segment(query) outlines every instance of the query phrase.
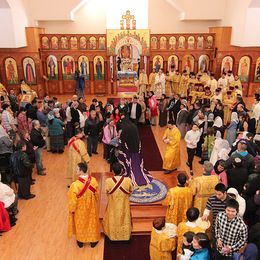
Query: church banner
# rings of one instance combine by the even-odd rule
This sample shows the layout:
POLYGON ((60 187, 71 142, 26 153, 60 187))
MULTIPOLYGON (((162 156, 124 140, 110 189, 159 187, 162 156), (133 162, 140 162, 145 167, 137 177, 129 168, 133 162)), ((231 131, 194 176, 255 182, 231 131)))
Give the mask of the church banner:
POLYGON ((124 58, 131 58, 127 56, 130 56, 129 50, 135 48, 139 53, 139 55, 145 55, 145 56, 149 55, 150 41, 150 31, 146 29, 130 30, 120 30, 116 29, 110 30, 111 29, 107 30, 107 54, 108 56, 119 55, 124 58))

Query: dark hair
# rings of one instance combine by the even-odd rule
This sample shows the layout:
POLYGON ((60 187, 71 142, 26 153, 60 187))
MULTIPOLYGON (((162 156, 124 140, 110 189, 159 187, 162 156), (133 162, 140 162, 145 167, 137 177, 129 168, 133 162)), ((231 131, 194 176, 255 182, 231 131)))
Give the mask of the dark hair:
POLYGON ((174 125, 174 119, 173 121, 172 119, 167 122, 167 123, 171 125, 174 125))
POLYGON ((91 100, 93 101, 91 102, 97 102, 97 99, 95 98, 91 100))
POLYGON ((186 231, 188 232, 185 232, 183 236, 185 237, 188 243, 191 243, 193 239, 193 238, 195 235, 195 233, 191 231, 186 231))
POLYGON ((152 91, 149 92, 153 95, 154 95, 154 92, 152 91))
POLYGON ((177 177, 177 179, 180 185, 181 184, 183 187, 185 185, 187 178, 185 174, 183 173, 179 173, 177 177))
POLYGON ((158 230, 161 230, 165 225, 165 217, 161 217, 159 218, 155 218, 153 222, 153 227, 158 230))
POLYGON ((208 127, 207 130, 207 135, 211 135, 211 136, 215 135, 215 129, 212 127, 208 127))
POLYGON ((83 133, 83 131, 79 128, 75 128, 75 135, 83 133))
POLYGON ((17 143, 16 147, 18 151, 21 151, 24 146, 26 145, 25 141, 21 140, 20 139, 17 143))
POLYGON ((88 165, 84 162, 81 162, 76 165, 79 167, 80 171, 84 171, 82 172, 86 173, 88 169, 88 165))
POLYGON ((194 239, 196 239, 197 240, 199 245, 203 248, 207 248, 209 250, 209 254, 211 252, 210 241, 207 235, 207 234, 201 232, 197 233, 194 237, 194 239))
POLYGON ((192 207, 193 208, 189 208, 186 213, 186 218, 187 216, 188 221, 192 222, 198 219, 200 213, 198 208, 192 207))
POLYGON ((226 203, 226 208, 229 207, 235 209, 236 209, 237 213, 239 210, 239 203, 234 199, 233 198, 229 199, 226 203))
POLYGON ((115 174, 116 175, 120 175, 122 171, 122 165, 119 163, 117 162, 112 165, 112 169, 115 174))
POLYGON ((218 191, 224 193, 226 192, 226 186, 222 183, 218 183, 215 187, 215 191, 218 191))
POLYGON ((6 104, 6 103, 2 105, 2 109, 5 110, 9 107, 9 104, 6 104))

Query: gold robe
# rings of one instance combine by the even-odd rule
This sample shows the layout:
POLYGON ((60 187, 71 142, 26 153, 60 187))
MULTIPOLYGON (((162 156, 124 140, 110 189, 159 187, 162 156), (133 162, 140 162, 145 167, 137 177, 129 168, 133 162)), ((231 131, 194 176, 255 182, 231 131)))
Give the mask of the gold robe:
POLYGON ((90 158, 87 152, 85 143, 80 139, 75 138, 77 137, 73 137, 69 140, 68 147, 68 155, 67 174, 67 182, 69 186, 73 181, 77 180, 75 175, 77 164, 84 161, 84 162, 88 163, 90 160, 90 158), (71 142, 74 141, 73 144, 75 145, 70 145, 71 142))
POLYGON ((169 141, 166 148, 165 155, 163 161, 163 169, 167 170, 171 170, 175 169, 180 166, 180 146, 181 134, 178 128, 176 127, 175 127, 172 129, 167 128, 164 134, 163 139, 168 139, 169 141))
POLYGON ((139 80, 139 89, 138 94, 141 95, 143 94, 141 93, 145 93, 146 96, 147 94, 147 89, 148 81, 147 74, 145 73, 140 73, 139 80))
POLYGON ((197 99, 198 99, 199 95, 199 91, 196 91, 194 90, 190 92, 189 95, 191 98, 191 104, 194 104, 197 99))
POLYGON ((230 86, 233 86, 235 89, 235 86, 238 86, 240 88, 238 89, 242 91, 242 84, 239 78, 238 80, 237 80, 235 80, 231 82, 230 86))
POLYGON ((167 97, 169 97, 172 91, 171 89, 172 83, 172 78, 169 74, 168 76, 165 76, 166 83, 165 88, 165 93, 167 97))
POLYGON ((152 73, 154 72, 150 73, 149 78, 149 84, 150 88, 149 91, 155 91, 155 78, 157 74, 158 73, 152 73))
POLYGON ((182 75, 180 79, 180 93, 178 93, 182 96, 180 97, 187 97, 188 85, 189 76, 186 76, 182 75))
POLYGON ((199 232, 204 232, 202 233, 206 232, 201 228, 197 226, 193 227, 188 226, 186 223, 187 222, 182 222, 178 225, 177 230, 177 236, 178 240, 177 245, 177 255, 180 254, 182 254, 183 239, 183 235, 187 232, 190 231, 195 233, 195 234, 199 232))
POLYGON ((173 79, 173 90, 174 94, 180 94, 180 83, 181 75, 174 74, 173 79))
MULTIPOLYGON (((77 196, 81 191, 85 185, 81 181, 77 180, 71 184, 68 192, 69 214, 68 234, 70 238, 75 233, 77 241, 85 243, 88 242, 97 242, 100 238, 100 232, 99 215, 97 207, 97 202, 99 197, 98 184, 95 178, 91 176, 91 180, 90 185, 97 191, 93 192, 88 188, 84 195, 79 198, 77 196)), ((87 180, 88 176, 82 176, 81 178, 87 180)))
POLYGON ((231 112, 234 102, 236 101, 232 98, 229 98, 225 97, 223 101, 224 109, 224 125, 226 125, 230 122, 231 118, 231 114, 232 110, 231 112))
POLYGON ((166 222, 168 223, 172 223, 176 225, 177 225, 181 222, 185 222, 187 219, 186 215, 186 211, 192 206, 192 198, 193 200, 192 190, 188 187, 182 187, 176 186, 176 187, 169 189, 169 190, 165 199, 162 203, 163 205, 168 206, 166 214, 166 222))
POLYGON ((204 175, 197 177, 190 181, 189 186, 192 190, 194 197, 195 195, 194 202, 194 207, 198 208, 200 212, 200 216, 201 214, 202 216, 205 209, 207 201, 210 196, 215 194, 215 187, 219 182, 218 176, 216 175, 204 175))
MULTIPOLYGON (((119 188, 111 194, 109 193, 115 185, 114 181, 110 178, 106 180, 105 184, 105 188, 108 198, 108 203, 105 214, 103 220, 103 225, 104 233, 108 236, 110 240, 114 241, 119 240, 121 241, 130 239, 132 227, 131 218, 129 198, 133 189, 132 182, 129 177, 125 177, 123 181, 120 186, 130 194, 127 194, 120 190, 119 188)), ((114 178, 118 181, 120 180, 121 176, 115 176, 114 178)))
POLYGON ((150 260, 171 260, 172 258, 172 251, 174 251, 176 247, 176 238, 172 238, 168 237, 165 233, 159 231, 158 233, 154 227, 152 230, 151 236, 150 247, 150 260))

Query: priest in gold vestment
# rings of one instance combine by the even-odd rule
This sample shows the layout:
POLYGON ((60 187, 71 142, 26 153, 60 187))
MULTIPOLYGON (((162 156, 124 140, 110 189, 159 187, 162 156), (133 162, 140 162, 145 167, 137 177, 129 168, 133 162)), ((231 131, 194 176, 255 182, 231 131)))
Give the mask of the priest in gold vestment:
POLYGON ((179 85, 180 90, 179 90, 181 97, 187 97, 188 87, 188 83, 189 77, 186 70, 185 71, 184 69, 183 74, 180 79, 180 87, 179 85))
POLYGON ((149 91, 155 91, 155 78, 157 74, 155 70, 155 68, 153 68, 153 69, 149 76, 149 89, 150 87, 149 91))
POLYGON ((183 173, 179 173, 177 177, 178 183, 177 187, 171 188, 170 188, 165 199, 162 204, 166 206, 167 206, 166 218, 166 222, 171 223, 177 225, 181 222, 185 222, 187 220, 186 213, 188 209, 192 206, 192 200, 193 198, 191 189, 189 187, 185 187, 186 182, 187 178, 185 174, 183 173))
POLYGON ((158 218, 153 221, 153 226, 151 235, 150 248, 150 260, 171 260, 172 258, 172 251, 174 251, 176 247, 176 239, 175 237, 171 237, 165 232, 165 218, 158 218))
POLYGON ((122 170, 122 166, 118 163, 113 163, 113 171, 116 175, 112 178, 108 178, 105 183, 105 188, 108 198, 108 203, 105 214, 103 220, 103 228, 104 232, 108 238, 112 241, 126 241, 130 239, 132 227, 130 207, 129 198, 133 189, 131 178, 127 177, 121 176, 122 170))
POLYGON ((67 175, 67 184, 69 185, 74 181, 76 180, 75 171, 77 164, 81 162, 86 162, 87 164, 90 160, 90 158, 87 152, 86 146, 84 142, 82 139, 84 135, 82 131, 80 129, 76 129, 76 135, 69 140, 68 145, 68 151, 69 157, 68 155, 67 175))
POLYGON ((142 69, 140 74, 139 77, 139 88, 138 95, 142 95, 142 93, 145 93, 145 97, 147 95, 147 91, 148 81, 147 74, 146 74, 144 69, 142 69))
POLYGON ((176 70, 174 75, 173 76, 173 90, 174 94, 180 94, 180 82, 181 76, 178 70, 176 70))
POLYGON ((21 86, 22 100, 20 101, 25 102, 31 103, 33 99, 38 97, 37 93, 35 93, 37 92, 33 90, 23 81, 22 80, 21 86))
POLYGON ((195 195, 194 202, 194 207, 198 208, 201 214, 204 212, 208 198, 213 195, 215 194, 215 187, 219 182, 217 175, 211 175, 212 169, 213 171, 213 166, 209 161, 205 161, 203 166, 204 170, 204 171, 203 175, 195 178, 190 181, 189 186, 191 187, 194 197, 195 195))
POLYGON ((178 128, 173 123, 173 121, 168 121, 168 126, 164 133, 163 140, 167 145, 164 158, 163 161, 163 170, 164 168, 166 174, 171 172, 178 169, 176 168, 179 167, 181 162, 180 159, 180 148, 181 134, 178 128))
POLYGON ((77 164, 76 172, 78 179, 74 182, 71 185, 68 192, 68 201, 69 215, 68 232, 69 238, 75 233, 78 246, 83 247, 84 243, 90 243, 91 247, 95 247, 98 242, 100 238, 100 231, 99 216, 98 212, 97 203, 99 196, 98 184, 95 178, 87 174, 88 168, 86 162, 77 164))
POLYGON ((183 236, 186 232, 190 231, 195 233, 195 234, 199 232, 205 232, 205 230, 204 230, 196 224, 196 221, 199 217, 200 213, 198 209, 194 207, 193 208, 189 208, 186 213, 186 214, 188 221, 179 223, 178 227, 177 228, 177 240, 178 238, 177 247, 177 255, 180 254, 182 254, 183 236))

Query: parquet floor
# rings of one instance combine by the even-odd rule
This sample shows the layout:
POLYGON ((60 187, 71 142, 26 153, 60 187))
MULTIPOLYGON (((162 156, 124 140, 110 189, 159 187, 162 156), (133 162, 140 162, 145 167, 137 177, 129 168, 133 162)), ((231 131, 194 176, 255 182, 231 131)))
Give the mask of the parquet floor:
MULTIPOLYGON (((80 250, 76 245, 75 239, 68 239, 67 234, 67 190, 65 176, 66 176, 67 154, 66 149, 64 154, 52 154, 44 151, 43 158, 44 165, 47 169, 47 176, 34 176, 36 179, 36 183, 32 188, 32 193, 36 194, 36 198, 28 201, 19 200, 19 211, 17 225, 10 231, 4 234, 0 238, 0 260, 44 260, 48 259, 53 260, 71 260, 75 259, 98 260, 103 260, 104 239, 103 238, 93 250, 89 245, 80 250)), ((102 157, 103 146, 99 145, 98 150, 99 154, 92 156, 90 163, 90 170, 101 174, 109 171, 109 167, 102 157)), ((164 130, 158 126, 154 126, 153 131, 162 156, 165 150, 165 145, 162 140, 164 130)), ((181 165, 179 170, 189 171, 186 165, 187 155, 184 141, 182 139, 181 146, 181 165)), ((194 172, 195 176, 202 174, 202 168, 195 157, 194 172)), ((59 100, 63 102, 70 96, 58 96, 59 100)), ((87 97, 87 104, 90 104, 91 100, 94 96, 87 97)), ((106 103, 107 96, 98 98, 106 103)), ((169 175, 168 178, 173 178, 173 175, 169 175)))

